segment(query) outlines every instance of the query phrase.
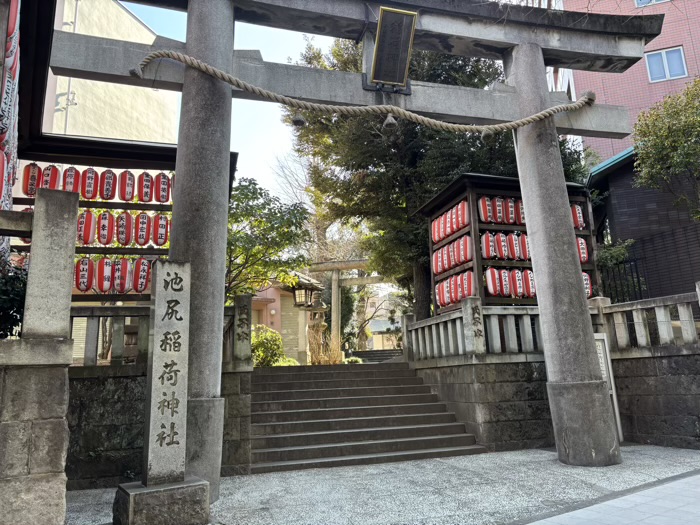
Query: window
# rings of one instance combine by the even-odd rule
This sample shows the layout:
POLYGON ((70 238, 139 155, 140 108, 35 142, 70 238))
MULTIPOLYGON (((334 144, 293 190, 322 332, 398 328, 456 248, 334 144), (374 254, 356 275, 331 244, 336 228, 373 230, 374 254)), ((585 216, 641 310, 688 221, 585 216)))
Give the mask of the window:
POLYGON ((684 55, 682 47, 669 49, 645 54, 646 61, 650 83, 680 78, 688 76, 684 55))
POLYGON ((668 1, 670 0, 635 0, 637 8, 638 7, 643 7, 654 4, 663 3, 668 1))

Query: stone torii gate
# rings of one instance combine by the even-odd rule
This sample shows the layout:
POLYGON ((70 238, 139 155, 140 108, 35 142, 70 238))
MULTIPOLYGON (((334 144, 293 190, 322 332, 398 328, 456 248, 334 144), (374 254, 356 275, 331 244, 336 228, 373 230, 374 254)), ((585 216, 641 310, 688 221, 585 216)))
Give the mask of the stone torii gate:
MULTIPOLYGON (((419 12, 414 46, 418 49, 503 60, 507 83, 490 91, 414 82, 411 96, 364 91, 360 75, 265 63, 257 52, 233 52, 234 20, 340 38, 371 40, 380 3, 354 0, 138 0, 145 4, 188 11, 187 44, 157 38, 154 47, 56 31, 50 64, 56 75, 183 91, 172 231, 171 256, 193 264, 189 372, 190 412, 188 417, 187 472, 210 481, 213 500, 218 493, 223 411, 220 387, 223 310, 224 252, 226 240, 226 187, 231 116, 230 97, 254 98, 200 72, 166 61, 148 69, 143 79, 128 73, 148 52, 166 48, 179 50, 260 87, 309 101, 351 105, 394 104, 414 112, 455 123, 485 124, 509 122, 567 100, 564 94, 547 92, 545 66, 621 73, 642 58, 645 44, 661 32, 662 16, 629 17, 560 12, 471 0, 387 0, 386 5, 419 12)), ((533 250, 532 259, 537 282, 552 417, 560 461, 577 465, 608 465, 620 462, 619 447, 605 387, 597 361, 591 325, 581 320, 588 318, 572 226, 557 140, 558 134, 621 138, 631 132, 624 108, 596 105, 571 114, 562 114, 516 131, 517 157, 533 250)))

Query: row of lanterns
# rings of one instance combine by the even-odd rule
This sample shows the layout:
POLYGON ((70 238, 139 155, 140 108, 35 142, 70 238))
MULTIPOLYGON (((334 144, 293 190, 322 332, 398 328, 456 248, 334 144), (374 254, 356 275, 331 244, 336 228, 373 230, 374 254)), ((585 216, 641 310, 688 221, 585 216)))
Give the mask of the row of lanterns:
POLYGON ((168 217, 162 214, 157 214, 152 217, 146 212, 142 212, 135 216, 125 210, 115 217, 112 213, 106 211, 96 216, 90 211, 84 211, 79 215, 77 229, 78 240, 84 245, 89 245, 97 241, 103 245, 110 245, 115 241, 123 246, 128 246, 135 242, 139 246, 147 246, 150 242, 159 247, 168 243, 170 224, 168 217))
POLYGON ((85 257, 78 260, 75 265, 75 287, 82 292, 88 292, 94 289, 101 293, 115 292, 121 294, 125 294, 132 290, 138 293, 143 293, 148 287, 150 279, 151 263, 143 258, 139 258, 132 262, 128 259, 122 258, 116 259, 102 258, 95 262, 91 258, 85 257))
POLYGON ((433 273, 437 275, 463 264, 471 261, 473 257, 471 236, 465 235, 457 240, 437 250, 433 254, 433 273))
POLYGON ((469 226, 470 222, 470 218, 468 204, 467 200, 463 200, 431 223, 431 229, 433 242, 437 243, 450 236, 469 226))
POLYGON ((515 225, 525 225, 525 218, 523 202, 519 199, 509 198, 481 196, 478 201, 478 206, 479 218, 482 223, 489 223, 515 225))
POLYGON ((85 169, 82 173, 75 167, 69 167, 64 170, 62 176, 59 169, 54 165, 49 165, 42 169, 37 163, 26 165, 23 172, 22 187, 23 193, 29 197, 35 197, 37 188, 45 188, 79 193, 84 200, 93 200, 99 198, 108 201, 113 200, 118 197, 119 201, 130 202, 137 196, 139 202, 144 203, 154 202, 167 204, 170 200, 173 181, 168 175, 162 172, 154 176, 147 172, 143 172, 137 178, 131 171, 125 170, 118 175, 109 168, 101 173, 92 168, 85 169))

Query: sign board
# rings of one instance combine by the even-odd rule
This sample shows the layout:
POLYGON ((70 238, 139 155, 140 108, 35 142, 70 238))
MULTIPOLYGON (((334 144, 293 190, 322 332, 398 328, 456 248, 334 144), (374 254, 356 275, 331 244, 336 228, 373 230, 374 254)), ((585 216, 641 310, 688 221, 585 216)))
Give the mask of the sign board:
POLYGON ((612 364, 609 351, 609 344, 607 334, 601 333, 594 333, 595 345, 598 358, 603 378, 606 382, 608 386, 608 391, 612 402, 616 425, 620 442, 623 442, 623 435, 615 384, 614 376, 612 370, 612 364))
POLYGON ((377 32, 371 78, 371 82, 375 83, 401 87, 405 87, 407 83, 409 66, 417 17, 417 13, 403 10, 381 7, 377 32))
POLYGON ((146 417, 144 451, 143 485, 147 486, 184 481, 185 468, 189 330, 190 290, 190 267, 189 263, 156 262, 153 267, 152 276, 151 318, 147 381, 146 417))

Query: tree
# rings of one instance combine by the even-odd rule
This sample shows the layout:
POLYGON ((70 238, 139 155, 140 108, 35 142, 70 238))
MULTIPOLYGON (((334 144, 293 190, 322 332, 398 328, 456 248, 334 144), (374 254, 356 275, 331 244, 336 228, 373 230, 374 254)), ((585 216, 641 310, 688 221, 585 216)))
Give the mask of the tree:
POLYGON ((27 270, 21 266, 16 266, 6 259, 0 258, 0 339, 6 339, 6 338, 19 335, 24 309, 27 281, 27 270))
POLYGON ((305 225, 309 214, 301 203, 285 204, 257 184, 254 180, 244 178, 239 180, 233 190, 229 208, 229 223, 227 249, 226 294, 228 300, 232 300, 233 296, 242 293, 252 293, 271 284, 272 279, 291 286, 297 282, 293 272, 305 266, 307 261, 300 249, 310 240, 305 225))
POLYGON ((700 78, 686 86, 685 91, 667 97, 661 102, 639 115, 634 131, 636 160, 635 167, 637 174, 635 180, 636 186, 660 189, 670 192, 676 196, 679 202, 687 205, 696 220, 700 220, 700 78))
MULTIPOLYGON (((517 168, 511 134, 499 134, 482 139, 479 135, 441 132, 401 120, 393 131, 383 130, 383 117, 360 117, 348 118, 308 113, 304 115, 308 125, 297 130, 295 147, 298 154, 310 158, 323 168, 312 173, 311 182, 315 190, 326 196, 327 216, 355 225, 364 224, 368 233, 361 244, 370 255, 372 269, 392 278, 412 295, 417 320, 430 314, 430 277, 427 218, 415 215, 416 210, 460 173, 469 171, 517 177, 517 168)), ((416 51, 411 58, 410 77, 415 80, 482 88, 502 78, 501 68, 495 61, 416 51)), ((359 72, 361 65, 361 46, 348 41, 337 40, 327 56, 309 43, 301 61, 312 67, 359 72)), ((585 170, 579 155, 562 140, 562 151, 570 178, 582 177, 585 170)))

